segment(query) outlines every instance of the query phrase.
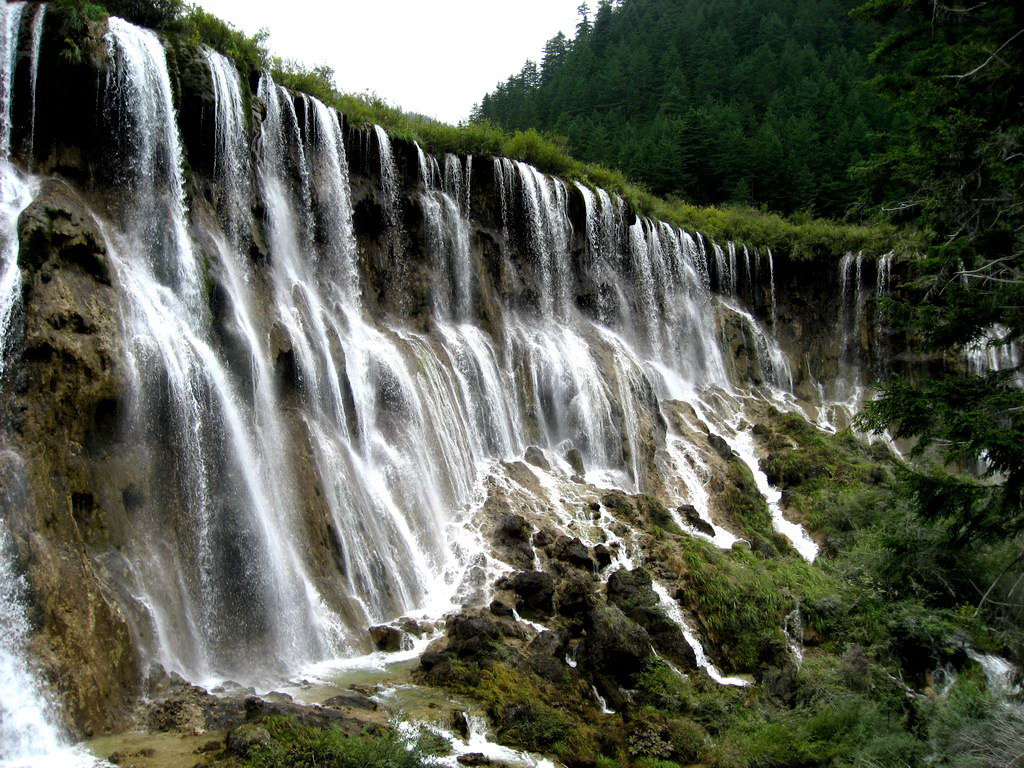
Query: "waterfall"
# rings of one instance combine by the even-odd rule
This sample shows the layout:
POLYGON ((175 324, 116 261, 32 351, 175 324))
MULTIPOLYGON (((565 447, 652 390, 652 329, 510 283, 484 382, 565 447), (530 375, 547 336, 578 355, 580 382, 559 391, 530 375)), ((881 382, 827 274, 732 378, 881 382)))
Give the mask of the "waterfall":
MULTIPOLYGON (((18 252, 17 227, 18 216, 27 207, 35 193, 35 182, 24 177, 10 162, 12 127, 12 101, 14 77, 20 38, 20 26, 27 2, 4 3, 0 20, 0 384, 4 376, 10 322, 20 296, 20 273, 17 262, 18 252)), ((35 82, 35 67, 38 61, 34 52, 31 62, 33 67, 32 81, 35 82)))
MULTIPOLYGON (((25 609, 25 579, 17 572, 13 559, 13 544, 4 519, 0 519, 0 647, 0 765, 4 768, 35 768, 86 765, 91 761, 69 747, 53 722, 53 714, 34 672, 27 660, 26 648, 30 631, 30 622, 25 609)), ((5 486, 4 495, 25 490, 16 488, 17 478, 3 476, 1 487, 5 486)), ((17 464, 16 457, 6 452, 0 459, 7 467, 17 464)), ((0 508, 6 507, 10 500, 0 497, 0 508)))
MULTIPOLYGON (((123 293, 122 323, 131 388, 128 419, 132 433, 143 438, 151 465, 141 495, 155 501, 148 513, 155 516, 159 507, 180 510, 184 524, 164 537, 141 535, 132 540, 137 549, 129 559, 136 582, 133 588, 152 621, 157 657, 167 666, 197 679, 229 673, 248 680, 270 662, 287 666, 321 656, 334 645, 337 632, 300 558, 286 484, 279 480, 280 459, 268 452, 280 449, 280 429, 273 416, 279 411, 268 392, 271 377, 251 332, 246 336, 249 364, 242 373, 253 382, 254 397, 240 388, 238 377, 217 354, 201 279, 205 269, 190 238, 183 203, 182 161, 164 51, 154 33, 111 18, 109 93, 112 111, 134 132, 136 141, 121 148, 130 174, 129 207, 140 214, 104 232, 123 293)), ((214 78, 221 135, 230 136, 229 127, 243 124, 228 79, 214 78)), ((231 303, 239 328, 252 328, 239 277, 231 303)), ((238 172, 224 146, 218 149, 218 166, 223 174, 238 172)), ((142 524, 161 526, 158 516, 142 524)))
POLYGON ((30 86, 31 98, 30 129, 27 145, 27 155, 30 163, 33 157, 36 121, 36 93, 38 82, 38 65, 47 7, 46 3, 39 3, 31 24, 30 86))
POLYGON ((208 49, 203 52, 211 74, 214 102, 214 172, 225 196, 220 209, 226 232, 234 245, 238 245, 248 224, 252 185, 248 146, 241 138, 247 133, 240 79, 234 65, 223 55, 208 49))
MULTIPOLYGON (((764 278, 759 252, 709 239, 633 213, 619 197, 549 176, 522 162, 496 158, 493 166, 501 217, 484 234, 495 240, 496 264, 483 263, 474 234, 473 188, 488 176, 471 157, 419 155, 419 179, 410 179, 401 148, 379 125, 364 134, 371 184, 351 183, 342 116, 316 99, 278 86, 265 74, 257 85, 263 116, 246 116, 245 82, 224 55, 203 51, 213 90, 199 121, 213 150, 209 193, 186 198, 185 160, 166 54, 157 34, 111 18, 100 124, 117 156, 118 199, 111 210, 93 214, 114 268, 126 393, 119 409, 128 467, 118 469, 128 530, 115 567, 100 563, 125 606, 145 657, 200 683, 225 678, 256 684, 325 659, 354 656, 368 649, 367 626, 412 614, 436 617, 488 590, 495 565, 479 530, 488 483, 512 483, 510 466, 534 445, 553 458, 554 470, 534 473, 556 509, 563 481, 575 483, 560 457, 578 448, 589 484, 640 492, 660 489, 651 468, 669 468, 673 491, 713 528, 712 542, 729 548, 738 538, 710 521, 710 470, 684 429, 666 425, 667 401, 738 396, 743 383, 732 381, 715 313, 736 312, 752 340, 764 380, 779 391, 793 388, 788 363, 773 336, 777 323, 773 255, 768 252, 772 308, 770 329, 739 306, 737 292, 764 278), (427 322, 374 316, 362 246, 381 249, 390 269, 407 270, 405 244, 420 236, 430 290, 427 322), (353 193, 361 204, 372 194, 384 209, 381 242, 357 242, 353 193), (423 213, 422 228, 403 225, 405 194, 423 213)), ((4 5, 0 87, 3 103, 2 305, 3 335, 19 291, 15 223, 36 189, 9 166, 10 86, 24 4, 4 5)), ((776 494, 755 472, 778 527, 803 547, 802 529, 783 518, 776 494)), ((743 684, 717 673, 676 606, 681 625, 705 669, 721 683, 743 684)), ((3 640, 3 656, 27 671, 22 634, 3 640)), ((4 612, 24 610, 3 560, 4 612)), ((596 524, 584 510, 589 533, 611 537, 611 512, 596 524)), ((42 9, 32 19, 33 68, 38 57, 42 9)))
MULTIPOLYGON (((29 658, 28 647, 31 625, 27 610, 27 583, 17 564, 14 543, 7 519, 11 509, 28 503, 22 462, 16 454, 3 446, 4 440, 0 444, 0 766, 7 768, 87 765, 87 759, 67 745, 42 685, 29 658)), ((0 389, 3 385, 10 322, 20 297, 21 274, 18 265, 17 221, 20 214, 29 204, 37 191, 36 181, 21 174, 9 161, 12 126, 12 90, 23 16, 27 3, 4 3, 0 11, 0 389)), ((36 71, 45 6, 39 6, 33 18, 31 32, 30 78, 34 118, 36 71)))
POLYGON ((459 322, 471 321, 473 315, 474 291, 470 245, 469 202, 470 188, 471 160, 467 158, 465 171, 460 159, 451 154, 445 155, 443 177, 435 158, 426 156, 417 146, 423 190, 421 200, 427 234, 427 241, 433 265, 431 288, 435 316, 459 322))
POLYGON ((767 248, 770 282, 771 320, 771 325, 773 333, 777 332, 778 322, 778 313, 776 289, 774 263, 774 255, 770 247, 767 248))

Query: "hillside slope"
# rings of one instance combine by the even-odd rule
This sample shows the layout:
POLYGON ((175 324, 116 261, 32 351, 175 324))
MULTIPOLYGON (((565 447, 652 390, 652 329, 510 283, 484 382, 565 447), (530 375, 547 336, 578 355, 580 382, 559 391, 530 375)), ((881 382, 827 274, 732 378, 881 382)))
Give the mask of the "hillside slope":
POLYGON ((877 30, 849 17, 855 0, 798 0, 782 3, 761 0, 602 0, 593 19, 583 13, 575 40, 559 35, 548 42, 541 64, 528 61, 522 70, 482 99, 474 117, 490 120, 507 130, 537 129, 565 135, 575 156, 619 168, 660 195, 678 195, 698 204, 756 203, 787 214, 804 209, 831 216, 842 216, 854 194, 848 168, 874 150, 874 135, 889 129, 892 118, 882 101, 861 85, 871 73, 867 55, 876 41, 877 30))

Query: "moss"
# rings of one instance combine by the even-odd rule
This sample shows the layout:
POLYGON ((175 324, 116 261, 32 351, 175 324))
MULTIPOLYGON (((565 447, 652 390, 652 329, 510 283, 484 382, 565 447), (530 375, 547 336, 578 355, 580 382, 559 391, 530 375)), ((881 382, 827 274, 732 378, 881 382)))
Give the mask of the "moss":
POLYGON ((839 591, 838 585, 819 568, 796 557, 765 559, 741 550, 724 552, 703 541, 690 539, 681 541, 679 545, 685 569, 686 593, 691 609, 700 617, 713 639, 713 645, 736 670, 752 670, 780 663, 788 657, 788 645, 783 629, 785 617, 799 605, 813 604, 839 591))
POLYGON ((418 768, 432 764, 430 759, 436 748, 421 741, 411 743, 391 729, 350 736, 337 729, 305 726, 288 717, 269 717, 236 730, 248 729, 236 740, 234 731, 229 737, 229 745, 236 741, 235 755, 220 764, 242 768, 418 768))
POLYGON ((755 551, 768 555, 789 551, 789 545, 786 539, 774 530, 770 511, 764 498, 758 489, 750 469, 740 460, 730 462, 726 479, 726 488, 720 496, 720 502, 724 510, 739 527, 737 532, 747 539, 755 551))
POLYGON ((479 664, 457 660, 444 684, 455 692, 472 697, 481 703, 497 729, 500 742, 527 751, 556 755, 569 765, 593 765, 597 761, 602 741, 596 722, 597 714, 589 688, 580 680, 563 680, 558 686, 530 672, 524 667, 513 667, 501 662, 479 664))

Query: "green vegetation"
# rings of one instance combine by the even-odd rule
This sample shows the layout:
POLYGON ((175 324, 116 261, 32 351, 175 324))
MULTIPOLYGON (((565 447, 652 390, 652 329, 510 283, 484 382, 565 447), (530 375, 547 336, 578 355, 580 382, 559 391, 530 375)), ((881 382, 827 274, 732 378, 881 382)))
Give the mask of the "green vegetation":
POLYGON ((860 86, 873 70, 866 57, 879 36, 876 27, 849 18, 858 0, 789 0, 599 0, 594 17, 584 3, 574 39, 559 34, 548 42, 541 65, 528 61, 521 71, 484 98, 474 114, 512 131, 533 128, 565 135, 575 156, 614 167, 646 184, 656 195, 680 197, 702 205, 751 204, 788 214, 804 211, 843 217, 858 192, 847 170, 882 146, 878 135, 891 129, 894 119, 884 100, 860 86))
POLYGON ((306 726, 289 717, 273 716, 239 727, 229 738, 229 745, 237 756, 218 764, 241 768, 420 768, 432 764, 429 759, 434 754, 433 745, 423 740, 411 743, 391 729, 350 736, 335 728, 306 726))
POLYGON ((868 446, 849 433, 825 435, 795 414, 769 413, 756 429, 769 454, 764 469, 784 489, 787 507, 825 537, 822 555, 811 565, 790 554, 720 550, 700 541, 681 539, 659 544, 655 557, 682 574, 686 602, 710 635, 717 658, 736 667, 761 670, 758 685, 746 690, 721 687, 695 675, 685 680, 658 661, 640 677, 635 703, 664 718, 686 719, 707 733, 699 761, 713 768, 841 766, 910 768, 923 765, 988 768, 1010 765, 1024 750, 1021 707, 999 703, 999 693, 987 690, 984 673, 963 655, 965 646, 1020 659, 1024 629, 1005 593, 978 606, 984 590, 999 573, 1011 584, 1020 582, 1024 573, 1012 543, 997 539, 952 549, 946 546, 943 528, 918 513, 908 489, 908 468, 881 445, 868 446), (788 666, 783 619, 798 606, 804 623, 805 661, 798 667, 788 666), (929 673, 943 663, 959 668, 959 679, 946 699, 936 695, 929 673))
POLYGON ((271 55, 266 46, 266 31, 250 37, 199 8, 177 0, 104 0, 103 4, 72 0, 54 0, 63 15, 62 30, 67 56, 77 60, 84 58, 85 41, 96 33, 93 27, 111 13, 191 44, 208 46, 233 60, 243 75, 269 69, 277 83, 313 96, 338 109, 354 126, 382 125, 394 138, 418 142, 426 150, 436 154, 451 153, 507 157, 536 165, 543 172, 618 194, 640 213, 719 240, 731 240, 801 257, 827 257, 848 251, 882 253, 895 249, 911 251, 915 243, 893 226, 842 223, 799 212, 788 218, 759 210, 748 204, 733 204, 727 207, 700 207, 673 196, 659 197, 640 184, 632 183, 624 172, 575 158, 566 139, 531 127, 507 131, 484 119, 456 127, 401 110, 374 94, 344 94, 336 89, 333 70, 325 66, 310 67, 271 55))
MULTIPOLYGON (((1020 343, 1024 332, 1024 107, 1024 6, 1014 0, 942 4, 896 0, 871 0, 858 13, 885 25, 889 34, 873 56, 884 70, 874 85, 906 113, 908 124, 864 170, 872 201, 898 223, 909 223, 928 234, 923 256, 903 301, 888 302, 891 323, 916 337, 923 348, 955 358, 972 345, 1003 352, 1020 343)), ((907 556, 926 567, 919 553, 930 552, 944 560, 957 562, 990 556, 986 550, 1004 547, 1017 554, 1004 569, 968 584, 954 571, 949 587, 934 583, 934 576, 921 579, 929 591, 976 595, 975 613, 1010 628, 1024 623, 1024 602, 1020 597, 1020 565, 1024 560, 1024 390, 1019 386, 1020 362, 1009 357, 999 371, 966 370, 957 365, 925 379, 896 379, 884 386, 881 396, 867 407, 861 425, 913 441, 914 472, 907 472, 904 502, 928 527, 906 544, 907 556), (955 467, 981 468, 981 481, 949 471, 955 467)))
POLYGON ((589 765, 596 761, 603 738, 597 723, 589 689, 572 680, 550 681, 520 666, 514 666, 492 657, 471 660, 459 659, 452 663, 443 683, 453 691, 472 696, 481 703, 495 727, 500 741, 513 747, 538 753, 554 754, 568 765, 589 765))

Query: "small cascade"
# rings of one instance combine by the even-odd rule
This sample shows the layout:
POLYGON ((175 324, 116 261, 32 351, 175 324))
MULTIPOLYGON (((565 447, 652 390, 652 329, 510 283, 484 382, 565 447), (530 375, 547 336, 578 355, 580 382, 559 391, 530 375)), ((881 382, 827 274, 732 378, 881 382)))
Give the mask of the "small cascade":
POLYGON ((773 333, 777 333, 778 325, 778 312, 774 265, 774 255, 770 247, 767 249, 769 269, 770 283, 771 319, 771 324, 773 333))
MULTIPOLYGON (((1019 343, 1006 340, 1009 334, 1009 329, 1001 325, 994 325, 980 338, 963 351, 969 373, 979 376, 1002 371, 1018 371, 1024 361, 1019 343)), ((1021 380, 1022 376, 1018 373, 1017 380, 1021 380)))
POLYGON ((721 306, 738 317, 752 340, 758 368, 762 380, 774 389, 781 393, 791 392, 793 388, 793 377, 788 359, 773 335, 766 332, 756 318, 738 304, 722 298, 721 306))
MULTIPOLYGON (((10 162, 12 127, 12 102, 14 75, 20 38, 20 27, 27 2, 4 3, 0 17, 0 384, 4 376, 10 321, 20 298, 20 274, 17 262, 18 255, 17 222, 20 213, 28 206, 35 194, 35 182, 22 175, 10 162)), ((35 68, 38 62, 38 46, 33 43, 32 69, 32 82, 35 83, 35 68)), ((35 15, 41 19, 42 10, 35 15)))
POLYGON ((786 616, 784 624, 784 631, 787 638, 792 656, 797 665, 800 666, 804 659, 804 635, 805 633, 803 616, 798 605, 795 609, 786 616))
POLYGON ((40 2, 37 7, 31 23, 30 74, 30 91, 31 95, 30 128, 27 143, 27 157, 31 160, 34 156, 35 131, 36 123, 36 94, 38 82, 38 69, 42 38, 46 16, 47 4, 40 2))
POLYGON ((1017 670, 1008 660, 991 654, 983 654, 970 648, 966 654, 980 666, 985 675, 989 690, 1002 696, 1016 695, 1022 693, 1022 687, 1016 682, 1017 670))
POLYGON ((842 336, 842 360, 846 366, 856 366, 860 359, 860 349, 859 336, 863 318, 863 291, 862 270, 863 254, 847 253, 840 262, 840 283, 841 287, 840 324, 842 336))
POLYGON ((214 172, 225 194, 220 211, 226 232, 236 248, 247 231, 252 188, 248 146, 238 139, 246 134, 244 106, 239 75, 233 64, 224 56, 207 48, 204 53, 212 78, 214 103, 214 172))
POLYGON ((820 549, 817 544, 800 524, 791 522, 785 518, 780 504, 782 496, 781 491, 770 485, 766 474, 760 467, 752 434, 742 430, 734 436, 723 436, 751 471, 758 489, 767 502, 772 519, 774 529, 788 539, 794 548, 806 561, 813 562, 816 558, 820 549))
POLYGON ((390 137, 380 125, 374 125, 373 131, 379 163, 379 181, 381 189, 381 194, 380 198, 384 209, 385 220, 389 235, 388 239, 393 249, 393 255, 398 255, 397 249, 401 240, 400 234, 401 228, 401 217, 399 183, 398 172, 390 137))
MULTIPOLYGON (((59 768, 89 764, 85 757, 69 746, 56 726, 50 705, 28 660, 27 645, 31 627, 25 606, 26 583, 15 567, 13 543, 4 519, 0 518, 0 649, 0 765, 4 768, 59 768)), ((0 478, 0 487, 5 495, 0 497, 0 511, 15 501, 4 496, 16 493, 26 493, 13 474, 24 470, 16 456, 5 450, 0 456, 0 471, 9 476, 0 478)))
POLYGON ((421 202, 427 234, 427 241, 434 268, 431 283, 435 316, 458 322, 467 322, 472 320, 475 290, 470 249, 469 196, 470 192, 471 158, 467 158, 465 169, 460 158, 450 154, 445 156, 443 173, 434 157, 428 156, 417 146, 422 187, 421 202))
POLYGON ((690 625, 677 602, 673 599, 664 585, 654 580, 653 586, 662 608, 667 616, 679 626, 687 643, 693 650, 698 668, 706 672, 710 678, 720 685, 743 687, 750 685, 749 681, 742 678, 723 675, 711 661, 706 652, 696 633, 690 625))
POLYGON ((883 375, 889 369, 890 345, 889 332, 886 315, 885 301, 891 295, 891 275, 893 259, 893 254, 886 254, 878 258, 876 265, 875 310, 873 334, 873 349, 876 370, 883 375))

